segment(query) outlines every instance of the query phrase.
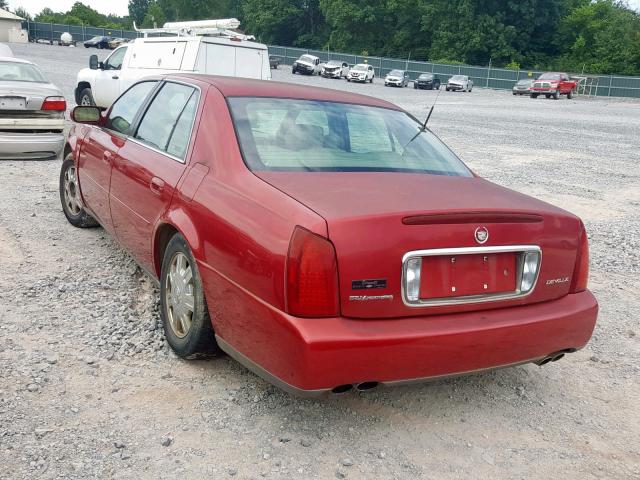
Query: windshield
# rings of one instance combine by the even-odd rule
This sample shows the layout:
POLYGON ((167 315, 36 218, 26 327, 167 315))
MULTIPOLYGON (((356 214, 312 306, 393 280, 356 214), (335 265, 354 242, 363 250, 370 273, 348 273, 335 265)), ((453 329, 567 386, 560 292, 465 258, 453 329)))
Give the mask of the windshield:
POLYGON ((544 73, 537 79, 542 80, 560 80, 560 74, 556 73, 544 73))
POLYGON ((352 69, 352 70, 359 71, 366 71, 367 67, 367 65, 361 64, 356 64, 352 69))
POLYGON ((99 36, 96 36, 92 38, 88 41, 98 41, 102 40, 103 37, 99 36))
POLYGON ((312 57, 307 55, 302 55, 299 60, 304 61, 311 63, 313 63, 315 62, 315 58, 312 57))
POLYGON ((524 79, 517 82, 518 85, 526 85, 532 83, 532 80, 528 79, 524 79))
POLYGON ((432 77, 432 75, 430 74, 421 74, 419 77, 419 79, 431 79, 432 77))
POLYGON ((466 79, 466 77, 461 75, 453 75, 450 80, 457 81, 465 81, 466 79))
POLYGON ((326 66, 333 67, 339 66, 342 64, 339 61, 331 60, 326 63, 326 66))
POLYGON ((391 76, 403 76, 404 74, 404 72, 400 70, 391 70, 388 75, 391 76))
POLYGON ((42 73, 35 65, 24 63, 1 61, 0 64, 0 81, 20 81, 25 82, 48 83, 46 79, 42 73))
POLYGON ((329 171, 338 172, 359 171, 424 173, 457 176, 471 176, 470 170, 429 130, 419 134, 421 125, 404 112, 382 108, 332 102, 286 99, 235 97, 228 99, 235 127, 245 162, 250 169, 256 171, 301 171, 316 172, 329 171))

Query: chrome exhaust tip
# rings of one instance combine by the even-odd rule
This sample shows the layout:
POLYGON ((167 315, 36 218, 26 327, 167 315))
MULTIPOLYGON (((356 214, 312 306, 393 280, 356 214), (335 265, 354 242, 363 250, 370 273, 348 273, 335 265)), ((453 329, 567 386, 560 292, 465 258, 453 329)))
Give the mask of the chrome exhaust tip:
POLYGON ((373 381, 367 381, 369 382, 364 382, 357 384, 355 388, 356 388, 357 391, 362 392, 370 391, 377 388, 379 386, 379 382, 373 381))
POLYGON ((332 391, 331 392, 336 395, 343 394, 347 393, 353 389, 353 385, 351 384, 345 384, 343 385, 339 385, 330 390, 332 391))

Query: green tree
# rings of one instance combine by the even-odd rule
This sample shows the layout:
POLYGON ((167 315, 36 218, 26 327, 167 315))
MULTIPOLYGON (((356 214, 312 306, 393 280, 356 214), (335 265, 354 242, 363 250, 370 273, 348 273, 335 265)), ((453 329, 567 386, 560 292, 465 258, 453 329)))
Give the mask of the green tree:
POLYGON ((612 0, 597 0, 593 2, 585 2, 573 10, 560 23, 557 35, 557 44, 564 46, 564 52, 555 62, 559 67, 573 71, 592 73, 612 73, 632 75, 640 75, 640 15, 628 8, 625 4, 612 0))
POLYGON ((7 0, 0 0, 0 8, 4 9, 8 9, 8 5, 7 0))
POLYGON ((33 20, 33 18, 29 13, 27 10, 22 7, 18 7, 14 10, 14 14, 26 20, 33 20))
POLYGON ((138 25, 142 24, 142 23, 149 8, 149 0, 129 0, 128 7, 129 15, 138 25))
POLYGON ((143 22, 142 23, 143 27, 148 28, 152 28, 155 26, 162 27, 166 21, 165 15, 161 7, 155 1, 151 1, 143 22))

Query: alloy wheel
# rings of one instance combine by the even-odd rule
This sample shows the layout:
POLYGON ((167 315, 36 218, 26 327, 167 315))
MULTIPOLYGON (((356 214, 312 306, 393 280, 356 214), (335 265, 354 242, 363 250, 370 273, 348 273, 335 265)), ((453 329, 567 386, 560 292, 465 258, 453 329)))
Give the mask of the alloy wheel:
POLYGON ((189 260, 187 256, 181 252, 177 252, 171 260, 169 270, 166 276, 165 283, 165 302, 167 315, 171 329, 178 338, 184 338, 190 331, 193 320, 195 302, 194 291, 195 287, 192 268, 189 260))
POLYGON ((72 216, 76 216, 80 214, 82 209, 78 191, 76 170, 75 166, 71 166, 64 174, 64 193, 65 207, 72 216))

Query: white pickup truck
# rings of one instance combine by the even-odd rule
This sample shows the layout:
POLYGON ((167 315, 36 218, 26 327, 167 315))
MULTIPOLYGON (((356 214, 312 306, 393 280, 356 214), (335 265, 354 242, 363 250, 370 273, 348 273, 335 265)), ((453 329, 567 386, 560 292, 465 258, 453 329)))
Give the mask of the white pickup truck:
POLYGON ((179 72, 199 73, 261 79, 272 79, 267 46, 262 44, 245 40, 240 37, 208 36, 194 36, 171 36, 139 38, 114 50, 108 58, 99 63, 97 55, 91 55, 90 67, 80 71, 77 76, 77 85, 75 91, 75 100, 78 105, 94 105, 106 109, 130 86, 139 79, 148 76, 179 72))

